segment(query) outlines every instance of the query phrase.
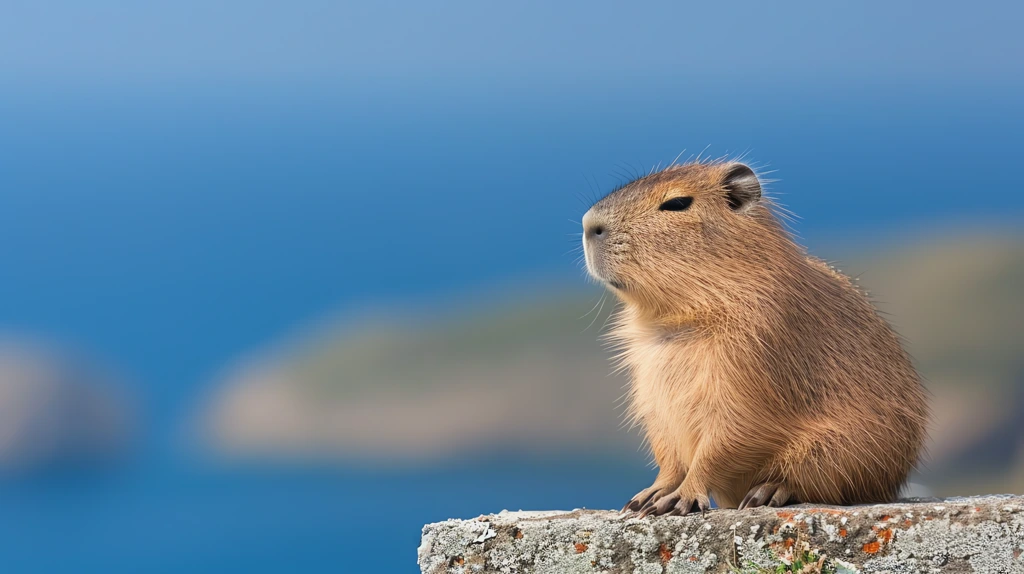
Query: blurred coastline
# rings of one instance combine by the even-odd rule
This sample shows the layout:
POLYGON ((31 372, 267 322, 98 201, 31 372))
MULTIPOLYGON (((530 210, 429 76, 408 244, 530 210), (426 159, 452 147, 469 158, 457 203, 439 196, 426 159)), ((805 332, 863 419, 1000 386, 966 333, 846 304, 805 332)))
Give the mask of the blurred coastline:
MULTIPOLYGON (((238 458, 301 461, 347 460, 380 465, 433 465, 506 453, 529 457, 559 456, 571 460, 576 453, 600 452, 608 458, 636 462, 640 437, 622 428, 618 406, 625 378, 611 374, 607 351, 599 344, 600 333, 615 303, 593 291, 547 293, 534 287, 535 291, 494 297, 488 306, 449 310, 448 316, 425 319, 411 312, 399 317, 322 328, 291 347, 271 365, 248 364, 219 381, 205 417, 208 447, 238 458)), ((1024 420, 1024 341, 1017 335, 1024 320, 1024 236, 945 230, 941 236, 904 238, 904 244, 857 253, 857 258, 829 259, 854 276, 904 337, 932 393, 935 412, 929 456, 916 479, 941 495, 963 494, 979 488, 983 491, 1024 491, 1024 437, 1017 421, 1024 420)))

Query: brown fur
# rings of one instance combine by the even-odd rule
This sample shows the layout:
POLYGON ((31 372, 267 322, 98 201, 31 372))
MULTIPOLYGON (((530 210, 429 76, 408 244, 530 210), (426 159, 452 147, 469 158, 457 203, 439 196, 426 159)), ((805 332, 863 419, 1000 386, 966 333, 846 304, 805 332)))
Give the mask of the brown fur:
POLYGON ((596 203, 584 217, 585 256, 590 273, 608 286, 622 302, 610 337, 619 345, 621 365, 630 372, 629 417, 643 429, 660 470, 656 481, 626 506, 643 514, 681 514, 708 507, 709 493, 722 508, 795 502, 842 504, 881 502, 895 498, 916 462, 925 439, 928 414, 925 392, 900 340, 848 278, 808 255, 789 236, 760 192, 760 184, 748 167, 737 163, 713 162, 674 166, 632 182, 596 203), (683 196, 694 198, 684 211, 658 210, 663 201, 683 196))

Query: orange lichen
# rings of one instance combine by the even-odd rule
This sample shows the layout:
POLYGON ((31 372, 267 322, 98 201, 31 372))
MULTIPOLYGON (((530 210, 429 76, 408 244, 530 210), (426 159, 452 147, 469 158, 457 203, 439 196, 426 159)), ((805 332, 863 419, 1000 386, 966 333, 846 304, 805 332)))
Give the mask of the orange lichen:
POLYGON ((892 539, 893 535, 893 531, 887 528, 879 531, 878 534, 879 540, 881 543, 888 544, 892 539))
POLYGON ((670 551, 664 543, 659 546, 659 552, 661 559, 663 563, 667 563, 672 558, 672 554, 671 549, 670 551))
POLYGON ((588 545, 583 543, 576 543, 575 545, 575 549, 577 554, 585 552, 588 549, 588 545))
POLYGON ((848 534, 848 532, 846 528, 840 528, 838 532, 840 537, 841 537, 845 538, 848 534))
POLYGON ((880 522, 885 522, 890 520, 892 516, 888 515, 884 515, 880 518, 880 522))
POLYGON ((827 514, 834 516, 842 516, 848 514, 841 510, 826 508, 812 508, 807 510, 808 513, 812 513, 827 514))
POLYGON ((784 547, 788 549, 789 548, 790 548, 794 545, 795 541, 794 539, 790 538, 789 538, 784 541, 784 547))
POLYGON ((695 562, 699 559, 695 556, 691 556, 687 559, 692 562, 695 562))
POLYGON ((880 548, 880 544, 878 541, 874 541, 864 544, 862 547, 862 549, 865 553, 874 554, 878 552, 880 548))

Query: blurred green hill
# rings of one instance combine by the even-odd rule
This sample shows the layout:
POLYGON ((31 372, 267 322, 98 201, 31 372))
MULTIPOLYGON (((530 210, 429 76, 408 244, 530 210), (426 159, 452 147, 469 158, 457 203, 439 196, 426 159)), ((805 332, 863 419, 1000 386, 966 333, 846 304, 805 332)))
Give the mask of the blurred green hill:
MULTIPOLYGON (((621 429, 622 376, 612 375, 599 336, 615 301, 596 290, 523 289, 517 294, 432 311, 395 312, 368 320, 331 322, 267 356, 254 356, 226 375, 203 415, 205 437, 218 451, 236 457, 315 459, 426 464, 453 458, 496 455, 595 457, 634 463, 646 461, 638 434, 621 429)), ((904 338, 934 396, 935 417, 929 459, 918 479, 943 495, 964 491, 1024 490, 1024 241, 1020 237, 975 234, 937 239, 896 240, 860 252, 847 246, 833 250, 836 265, 859 281, 904 338)))

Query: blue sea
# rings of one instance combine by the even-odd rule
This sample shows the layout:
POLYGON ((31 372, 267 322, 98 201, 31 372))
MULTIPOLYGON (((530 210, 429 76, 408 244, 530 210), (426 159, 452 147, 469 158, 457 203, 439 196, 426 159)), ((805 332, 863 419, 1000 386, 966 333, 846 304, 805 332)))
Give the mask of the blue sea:
POLYGON ((5 93, 0 104, 0 329, 77 348, 123 372, 142 409, 142 433, 131 459, 114 468, 57 471, 0 485, 0 561, 8 571, 247 571, 412 572, 422 523, 509 509, 619 507, 654 476, 641 460, 602 461, 598 452, 561 460, 458 460, 406 469, 261 466, 222 469, 182 447, 181 429, 226 366, 334 313, 398 302, 427 305, 524 279, 583 283, 570 251, 587 204, 622 181, 679 157, 742 155, 774 180, 767 188, 799 218, 792 225, 805 243, 856 245, 908 233, 934 237, 972 227, 1018 229, 1024 210, 1019 176, 1024 114, 1015 95, 962 88, 941 93, 878 85, 831 91, 824 88, 696 89, 679 82, 636 91, 616 87, 500 95, 471 90, 412 96, 276 90, 142 90, 135 92, 5 93))
POLYGON ((4 568, 11 572, 227 572, 415 572, 421 526, 452 517, 472 517, 505 509, 619 508, 638 490, 648 485, 653 475, 643 466, 628 468, 618 461, 532 462, 482 461, 471 464, 454 464, 430 470, 404 471, 322 469, 263 469, 204 471, 154 465, 90 475, 54 475, 4 487, 1 496, 0 536, 4 568))

